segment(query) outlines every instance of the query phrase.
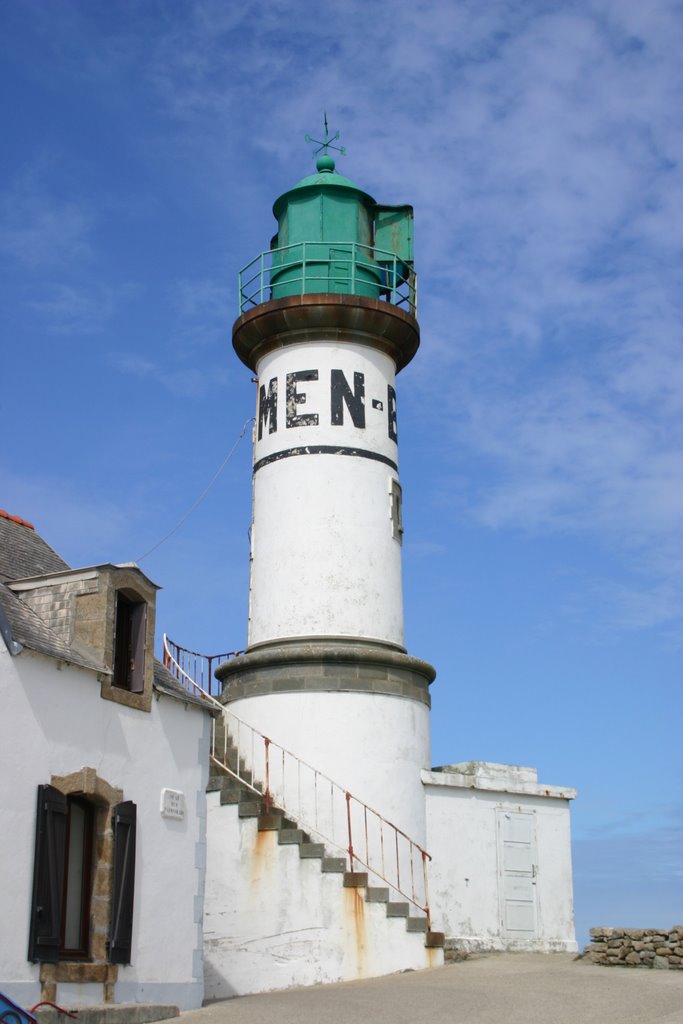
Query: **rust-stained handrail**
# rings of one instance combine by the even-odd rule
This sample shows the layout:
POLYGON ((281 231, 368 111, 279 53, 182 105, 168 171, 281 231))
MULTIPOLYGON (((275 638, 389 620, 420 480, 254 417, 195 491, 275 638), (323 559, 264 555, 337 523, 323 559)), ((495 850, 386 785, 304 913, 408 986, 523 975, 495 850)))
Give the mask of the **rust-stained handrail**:
POLYGON ((176 644, 164 633, 163 638, 163 664, 177 675, 181 684, 196 696, 203 698, 210 697, 214 699, 222 693, 220 683, 214 677, 214 670, 216 666, 244 652, 233 651, 212 655, 205 655, 176 644), (177 666, 177 671, 170 666, 172 662, 177 666))
POLYGON ((355 871, 359 865, 385 883, 427 916, 428 930, 430 926, 428 863, 431 858, 427 851, 389 820, 323 773, 240 719, 191 677, 175 656, 174 651, 185 652, 205 661, 226 660, 225 656, 203 656, 174 644, 164 634, 164 664, 189 691, 206 700, 220 712, 212 723, 211 760, 224 771, 264 799, 266 813, 276 806, 307 832, 345 853, 349 859, 350 870, 355 871))

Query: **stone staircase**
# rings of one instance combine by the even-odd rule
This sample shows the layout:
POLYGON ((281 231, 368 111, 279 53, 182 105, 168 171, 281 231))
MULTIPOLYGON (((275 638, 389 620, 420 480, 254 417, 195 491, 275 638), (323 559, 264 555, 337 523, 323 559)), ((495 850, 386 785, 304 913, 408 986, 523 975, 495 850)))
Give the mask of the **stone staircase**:
POLYGON ((277 832, 277 846, 297 846, 300 860, 319 861, 321 874, 340 875, 343 889, 355 889, 367 904, 384 904, 386 918, 405 922, 406 932, 422 936, 426 949, 443 949, 445 933, 429 930, 426 916, 410 915, 411 905, 408 901, 392 900, 390 887, 369 885, 368 872, 348 870, 347 858, 327 849, 324 843, 314 842, 309 834, 279 808, 273 806, 266 812, 262 785, 246 767, 243 759, 238 763, 237 749, 231 742, 229 737, 225 747, 224 723, 217 723, 216 747, 225 752, 226 762, 233 771, 239 771, 240 779, 230 776, 215 760, 211 760, 207 793, 219 793, 220 804, 237 806, 238 819, 257 819, 258 833, 277 832))

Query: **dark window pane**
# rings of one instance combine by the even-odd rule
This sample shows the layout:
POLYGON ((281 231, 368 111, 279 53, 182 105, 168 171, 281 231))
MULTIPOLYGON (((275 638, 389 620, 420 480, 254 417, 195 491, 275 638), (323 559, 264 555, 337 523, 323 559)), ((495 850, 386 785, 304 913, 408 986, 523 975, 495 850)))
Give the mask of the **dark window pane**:
POLYGON ((85 800, 71 797, 68 802, 68 819, 67 856, 65 874, 63 910, 62 914, 63 930, 60 954, 63 959, 83 958, 89 955, 89 923, 92 880, 92 859, 94 808, 85 800))
POLYGON ((144 688, 144 674, 147 604, 143 601, 135 601, 119 590, 116 595, 116 609, 114 655, 114 670, 113 685, 134 692, 142 692, 144 688))

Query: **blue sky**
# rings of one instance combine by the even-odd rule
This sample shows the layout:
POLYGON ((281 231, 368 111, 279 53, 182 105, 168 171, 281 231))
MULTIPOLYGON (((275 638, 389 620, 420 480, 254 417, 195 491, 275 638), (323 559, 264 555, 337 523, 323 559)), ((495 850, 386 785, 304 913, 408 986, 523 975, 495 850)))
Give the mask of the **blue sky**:
MULTIPOLYGON (((408 649, 437 666, 432 715, 434 764, 474 759, 535 765, 543 782, 578 787, 573 816, 577 923, 581 942, 589 924, 667 926, 681 920, 681 402, 681 239, 683 235, 680 3, 652 0, 360 2, 288 2, 4 0, 0 7, 3 160, 0 241, 3 330, 0 506, 26 518, 74 565, 137 559, 173 527, 206 486, 253 413, 253 383, 229 346, 238 269, 270 243, 273 199, 314 168, 304 135, 320 133, 323 108, 348 151, 338 168, 381 202, 414 204, 422 348, 399 378, 400 455, 405 504, 404 578, 408 649)), ((183 644, 212 653, 245 645, 251 457, 247 436, 189 522, 140 564, 160 586, 158 626, 183 644)))

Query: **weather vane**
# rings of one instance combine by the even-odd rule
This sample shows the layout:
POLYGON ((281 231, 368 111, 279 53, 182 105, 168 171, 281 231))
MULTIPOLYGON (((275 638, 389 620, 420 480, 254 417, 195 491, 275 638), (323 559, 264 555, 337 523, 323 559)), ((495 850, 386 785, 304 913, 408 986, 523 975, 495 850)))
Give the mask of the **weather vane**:
POLYGON ((345 156, 346 152, 345 147, 338 147, 331 144, 340 138, 340 134, 338 130, 330 139, 329 135, 327 115, 324 111, 324 141, 316 140, 306 133, 305 142, 314 143, 318 148, 313 150, 313 155, 315 156, 322 151, 326 153, 328 150, 332 149, 345 156))

